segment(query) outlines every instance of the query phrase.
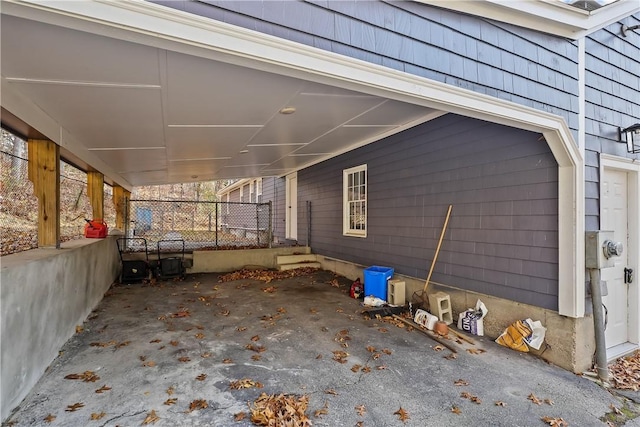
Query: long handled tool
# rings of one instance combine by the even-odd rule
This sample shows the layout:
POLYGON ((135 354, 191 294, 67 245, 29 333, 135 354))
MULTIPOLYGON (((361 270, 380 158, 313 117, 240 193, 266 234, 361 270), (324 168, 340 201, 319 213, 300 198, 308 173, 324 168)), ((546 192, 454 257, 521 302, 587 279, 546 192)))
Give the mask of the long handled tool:
POLYGON ((437 342, 448 349, 454 353, 457 353, 457 349, 456 349, 449 344, 440 339, 433 334, 429 331, 422 328, 422 326, 411 321, 405 319, 395 314, 391 317, 413 327, 417 330, 428 336, 428 337, 437 342))
POLYGON ((423 296, 426 302, 427 291, 430 280, 434 269, 445 234, 450 217, 452 209, 452 205, 449 205, 446 217, 441 233, 440 237, 432 263, 423 289, 423 296))

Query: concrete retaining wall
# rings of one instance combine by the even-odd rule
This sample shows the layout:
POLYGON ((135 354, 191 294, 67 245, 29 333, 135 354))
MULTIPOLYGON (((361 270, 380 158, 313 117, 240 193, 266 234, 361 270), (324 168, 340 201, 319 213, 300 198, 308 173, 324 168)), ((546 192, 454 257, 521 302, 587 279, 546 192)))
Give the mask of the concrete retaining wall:
MULTIPOLYGON (((543 345, 539 351, 532 349, 532 353, 551 363, 576 373, 583 372, 591 367, 595 346, 593 327, 593 320, 591 316, 577 319, 561 316, 554 311, 487 295, 460 289, 453 286, 431 282, 427 293, 441 291, 449 293, 455 322, 457 322, 458 314, 474 306, 479 298, 487 307, 488 313, 484 320, 484 333, 488 338, 495 339, 503 332, 505 328, 517 320, 529 318, 533 320, 540 320, 547 329, 545 339, 547 347, 543 345)), ((317 259, 321 264, 323 269, 329 270, 353 280, 359 277, 363 279, 363 270, 368 267, 337 259, 318 255, 317 259)), ((409 302, 414 292, 422 292, 426 280, 403 275, 395 274, 393 278, 404 280, 406 285, 406 298, 409 302)))
POLYGON ((209 251, 193 251, 193 266, 186 271, 190 273, 225 272, 235 271, 247 266, 258 266, 266 268, 277 268, 276 259, 278 255, 310 254, 310 247, 298 246, 296 247, 287 247, 264 249, 229 250, 209 251))
POLYGON ((0 280, 0 331, 2 339, 0 368, 1 384, 0 418, 4 421, 28 393, 58 354, 59 349, 75 332, 76 325, 81 325, 90 312, 97 306, 110 286, 118 278, 120 263, 114 238, 100 239, 83 239, 64 243, 61 249, 37 249, 3 257, 0 280))

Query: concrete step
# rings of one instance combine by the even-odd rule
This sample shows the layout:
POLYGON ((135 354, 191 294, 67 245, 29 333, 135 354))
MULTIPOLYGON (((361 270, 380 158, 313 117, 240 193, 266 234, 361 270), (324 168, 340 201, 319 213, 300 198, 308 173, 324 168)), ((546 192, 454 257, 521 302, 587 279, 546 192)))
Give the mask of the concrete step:
POLYGON ((315 254, 299 254, 297 255, 281 255, 277 256, 276 260, 276 264, 280 265, 289 264, 309 262, 316 262, 317 258, 315 254))
POLYGON ((279 264, 277 268, 281 271, 288 270, 305 267, 316 268, 321 268, 321 264, 318 262, 314 262, 310 261, 311 262, 290 263, 284 264, 279 264))

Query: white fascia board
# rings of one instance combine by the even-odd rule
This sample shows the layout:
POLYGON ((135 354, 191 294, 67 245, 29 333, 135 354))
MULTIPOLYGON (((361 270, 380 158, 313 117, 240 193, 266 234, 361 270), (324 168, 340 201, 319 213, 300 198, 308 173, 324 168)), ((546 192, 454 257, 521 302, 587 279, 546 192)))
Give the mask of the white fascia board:
POLYGON ((81 144, 64 128, 60 124, 24 95, 2 76, 1 80, 2 106, 16 116, 19 117, 55 143, 71 152, 81 160, 99 171, 119 185, 129 191, 131 191, 133 186, 129 182, 81 144))
POLYGON ((142 1, 116 2, 43 2, 4 0, 2 12, 63 26, 235 64, 251 68, 344 88, 501 124, 542 133, 559 165, 559 314, 571 317, 584 317, 584 185, 583 158, 563 118, 546 112, 381 66, 253 31, 142 1))
POLYGON ((415 0, 415 1, 437 7, 486 18, 576 40, 630 15, 640 11, 640 5, 637 0, 619 0, 614 3, 590 12, 568 5, 556 0, 455 0, 415 0))

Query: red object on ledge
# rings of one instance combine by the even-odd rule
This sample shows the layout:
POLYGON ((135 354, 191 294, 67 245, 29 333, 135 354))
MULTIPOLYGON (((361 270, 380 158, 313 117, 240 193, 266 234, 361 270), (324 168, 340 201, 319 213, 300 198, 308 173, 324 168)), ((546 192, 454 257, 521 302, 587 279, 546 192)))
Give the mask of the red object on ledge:
POLYGON ((106 223, 101 219, 95 219, 91 220, 85 219, 86 223, 84 233, 86 238, 103 238, 107 236, 108 232, 108 227, 106 223))

